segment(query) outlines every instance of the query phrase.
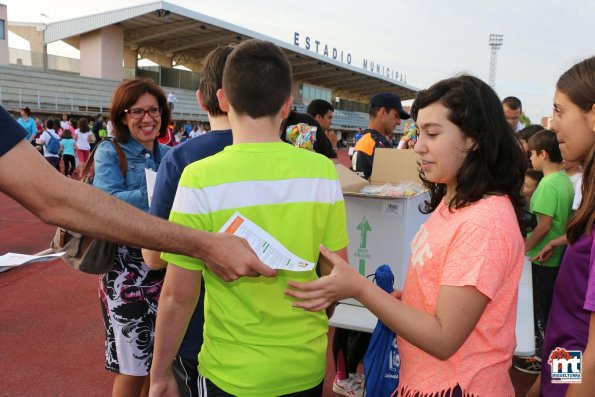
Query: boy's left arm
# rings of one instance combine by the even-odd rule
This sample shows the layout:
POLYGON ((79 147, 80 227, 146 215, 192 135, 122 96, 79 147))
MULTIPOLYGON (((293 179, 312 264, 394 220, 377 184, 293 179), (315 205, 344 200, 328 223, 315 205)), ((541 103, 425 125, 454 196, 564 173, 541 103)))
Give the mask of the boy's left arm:
POLYGON ((552 224, 552 217, 541 213, 539 213, 539 219, 537 225, 533 231, 529 236, 525 242, 525 253, 532 249, 540 243, 547 234, 551 228, 552 224))
POLYGON ((158 396, 177 395, 177 388, 172 369, 173 362, 185 333, 189 322, 198 300, 200 289, 202 272, 189 270, 173 265, 168 267, 160 298, 156 324, 154 352, 150 376, 150 396, 154 397, 158 396))

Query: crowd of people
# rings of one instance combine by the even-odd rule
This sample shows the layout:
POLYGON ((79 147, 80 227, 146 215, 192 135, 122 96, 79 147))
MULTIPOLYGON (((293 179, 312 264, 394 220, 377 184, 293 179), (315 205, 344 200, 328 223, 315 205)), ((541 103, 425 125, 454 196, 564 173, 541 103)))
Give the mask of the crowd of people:
MULTIPOLYGON (((103 139, 115 137, 113 123, 110 117, 99 114, 94 118, 90 116, 75 118, 63 113, 61 119, 49 117, 45 118, 31 117, 31 111, 29 107, 22 107, 17 121, 27 132, 25 140, 31 142, 50 164, 63 173, 66 177, 81 176, 83 166, 88 159, 96 143, 103 139), (54 138, 60 143, 58 151, 54 151, 51 146, 48 151, 48 145, 54 138)), ((209 131, 210 126, 202 123, 193 124, 189 121, 182 123, 172 121, 167 124, 165 135, 159 138, 160 143, 170 146, 175 146, 188 140, 204 134, 209 131)))
MULTIPOLYGON (((403 290, 389 294, 364 278, 347 261, 346 207, 334 165, 338 141, 329 134, 334 108, 324 100, 312 101, 304 114, 293 111, 291 67, 282 50, 271 43, 250 39, 236 46, 219 46, 206 57, 197 96, 198 103, 208 114, 211 131, 171 121, 172 98, 150 79, 137 78, 123 82, 114 91, 109 118, 46 120, 40 129, 24 107, 17 124, 2 108, 0 120, 5 136, 0 145, 0 188, 48 222, 119 242, 112 271, 100 276, 99 294, 105 327, 105 368, 116 374, 113 396, 321 396, 326 366, 328 321, 338 300, 355 297, 398 335, 401 366, 397 396, 514 396, 509 367, 540 375, 528 395, 533 396, 590 396, 595 388, 595 273, 593 230, 595 199, 595 57, 572 66, 557 82, 551 128, 519 123, 523 104, 513 96, 501 101, 491 87, 476 77, 463 75, 443 80, 418 93, 409 113, 396 95, 378 92, 369 99, 369 127, 358 135, 351 170, 368 179, 372 171, 375 149, 396 146, 391 133, 402 120, 412 118, 416 129, 404 146, 417 153, 420 177, 430 194, 420 210, 430 215, 411 243, 412 252, 403 290), (309 271, 274 271, 260 262, 244 240, 218 232, 238 212, 270 234, 292 253, 319 266, 309 271), (537 354, 531 357, 513 357, 518 286, 525 256, 531 259, 537 354), (558 382, 552 356, 561 350, 581 353, 581 383, 558 382), (95 145, 94 188, 56 175, 62 157, 67 178, 87 160, 95 145), (158 172, 151 203, 145 177, 146 168, 158 172), (36 186, 25 178, 20 166, 26 163, 42 179, 36 186), (123 175, 115 147, 103 139, 117 141, 126 158, 127 172, 123 175), (41 163, 31 144, 41 146, 45 160, 41 163), (64 201, 61 195, 76 192, 64 201)), ((332 389, 343 396, 364 396, 364 376, 356 370, 369 341, 366 334, 336 329, 333 350, 336 373, 332 389)))

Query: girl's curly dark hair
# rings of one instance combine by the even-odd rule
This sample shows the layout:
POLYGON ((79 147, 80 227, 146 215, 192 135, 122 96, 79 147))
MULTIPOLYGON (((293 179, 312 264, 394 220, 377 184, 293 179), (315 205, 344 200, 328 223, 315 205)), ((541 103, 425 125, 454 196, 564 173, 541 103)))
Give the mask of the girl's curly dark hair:
MULTIPOLYGON (((411 109, 412 119, 417 120, 419 110, 437 102, 449 109, 448 119, 460 128, 465 135, 474 139, 476 143, 472 151, 468 152, 464 161, 456 176, 457 190, 449 204, 450 210, 464 207, 477 201, 487 194, 508 196, 513 204, 521 230, 525 233, 527 227, 524 214, 525 200, 522 195, 522 188, 527 167, 526 156, 518 139, 505 119, 501 102, 494 90, 481 80, 470 75, 462 75, 441 81, 418 93, 411 109)), ((436 209, 446 193, 446 185, 428 181, 420 170, 420 177, 430 192, 430 199, 423 203, 420 210, 425 213, 430 213, 436 209)))

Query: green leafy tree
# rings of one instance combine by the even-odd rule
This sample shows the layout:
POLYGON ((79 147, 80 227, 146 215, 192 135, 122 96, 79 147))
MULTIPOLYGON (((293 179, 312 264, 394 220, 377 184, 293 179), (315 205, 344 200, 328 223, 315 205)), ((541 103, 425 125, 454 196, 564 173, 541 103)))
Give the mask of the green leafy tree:
POLYGON ((519 120, 524 126, 528 126, 532 124, 530 119, 525 113, 521 114, 519 120))

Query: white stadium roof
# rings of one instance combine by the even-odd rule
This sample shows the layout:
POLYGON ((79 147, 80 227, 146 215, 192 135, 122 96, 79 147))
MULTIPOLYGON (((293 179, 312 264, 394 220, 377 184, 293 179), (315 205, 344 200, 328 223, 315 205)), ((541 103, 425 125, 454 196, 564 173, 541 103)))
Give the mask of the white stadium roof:
POLYGON ((281 41, 261 34, 164 1, 159 1, 48 24, 44 31, 44 43, 48 44, 60 40, 79 48, 79 35, 113 25, 122 26, 124 37, 124 46, 138 51, 142 57, 160 56, 173 57, 177 64, 198 63, 214 48, 220 44, 226 44, 252 38, 273 42, 284 50, 292 66, 295 81, 321 86, 332 90, 334 95, 367 102, 371 94, 379 92, 391 92, 397 94, 404 100, 414 98, 417 88, 378 73, 344 63, 286 42, 281 41))

